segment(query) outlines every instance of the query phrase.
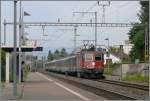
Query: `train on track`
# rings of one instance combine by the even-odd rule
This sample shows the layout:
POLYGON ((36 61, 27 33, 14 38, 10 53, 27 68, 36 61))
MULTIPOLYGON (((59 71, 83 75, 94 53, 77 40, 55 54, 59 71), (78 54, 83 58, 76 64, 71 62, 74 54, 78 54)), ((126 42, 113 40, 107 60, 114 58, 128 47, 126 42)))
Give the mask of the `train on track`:
POLYGON ((68 75, 69 75, 85 78, 102 78, 102 79, 104 78, 103 74, 104 68, 104 52, 100 51, 79 51, 81 52, 77 52, 75 55, 71 56, 56 60, 51 61, 46 63, 45 66, 46 71, 61 73, 68 75))

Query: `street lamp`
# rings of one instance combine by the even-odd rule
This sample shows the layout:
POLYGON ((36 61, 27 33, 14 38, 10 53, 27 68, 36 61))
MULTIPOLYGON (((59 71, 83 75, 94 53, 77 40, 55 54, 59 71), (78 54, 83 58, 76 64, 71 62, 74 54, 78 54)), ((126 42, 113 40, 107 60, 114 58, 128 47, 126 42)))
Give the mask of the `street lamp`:
POLYGON ((109 38, 104 39, 107 40, 107 48, 108 50, 106 55, 108 62, 107 67, 108 65, 108 72, 109 70, 109 64, 110 60, 109 56, 110 58, 109 47, 109 38))
POLYGON ((109 38, 104 39, 107 40, 107 46, 109 52, 109 38))

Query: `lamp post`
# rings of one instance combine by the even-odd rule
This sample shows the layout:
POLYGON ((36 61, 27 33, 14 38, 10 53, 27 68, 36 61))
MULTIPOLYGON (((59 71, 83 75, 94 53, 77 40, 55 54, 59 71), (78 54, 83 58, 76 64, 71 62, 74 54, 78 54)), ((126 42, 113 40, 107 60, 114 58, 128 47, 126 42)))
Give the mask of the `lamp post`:
POLYGON ((108 48, 107 56, 108 62, 107 67, 108 65, 108 72, 109 70, 109 66, 110 58, 109 60, 110 55, 109 50, 109 38, 104 39, 107 40, 107 50, 108 48))
POLYGON ((74 29, 74 53, 76 53, 77 44, 76 46, 77 42, 76 44, 77 38, 76 37, 80 35, 77 35, 77 26, 75 26, 74 29))

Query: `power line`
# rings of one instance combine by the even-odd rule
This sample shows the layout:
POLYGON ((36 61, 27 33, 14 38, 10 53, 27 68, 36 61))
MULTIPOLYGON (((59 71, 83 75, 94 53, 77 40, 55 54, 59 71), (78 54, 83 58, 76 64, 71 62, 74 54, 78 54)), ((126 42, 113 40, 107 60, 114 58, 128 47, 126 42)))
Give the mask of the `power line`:
POLYGON ((97 3, 98 3, 98 6, 102 6, 102 12, 103 10, 102 17, 102 23, 105 23, 105 8, 106 6, 110 6, 110 0, 108 0, 107 3, 108 4, 101 4, 99 0, 97 3))
MULTIPOLYGON (((86 10, 84 11, 87 12, 88 12, 92 10, 97 4, 97 2, 92 5, 86 10)), ((83 20, 81 19, 85 16, 84 15, 81 17, 80 17, 75 21, 78 22, 79 20, 83 20)))

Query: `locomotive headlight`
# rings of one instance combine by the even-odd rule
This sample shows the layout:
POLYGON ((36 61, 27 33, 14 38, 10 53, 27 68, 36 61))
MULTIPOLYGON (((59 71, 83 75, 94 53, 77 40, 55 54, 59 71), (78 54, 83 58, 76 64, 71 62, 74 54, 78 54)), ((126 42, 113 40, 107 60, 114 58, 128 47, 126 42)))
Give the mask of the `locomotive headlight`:
POLYGON ((92 65, 95 66, 95 62, 92 62, 92 65))

